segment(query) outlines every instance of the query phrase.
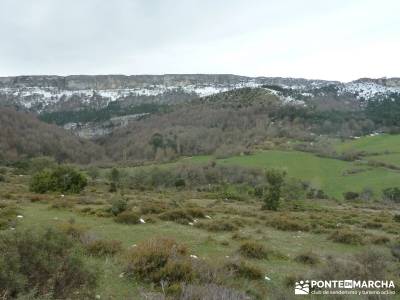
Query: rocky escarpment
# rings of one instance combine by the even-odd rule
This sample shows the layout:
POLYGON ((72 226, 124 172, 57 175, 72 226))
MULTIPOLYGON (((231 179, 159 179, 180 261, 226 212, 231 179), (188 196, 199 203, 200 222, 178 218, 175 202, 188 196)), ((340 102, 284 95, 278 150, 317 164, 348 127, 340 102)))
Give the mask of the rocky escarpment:
POLYGON ((168 104, 184 102, 197 97, 201 97, 244 87, 258 87, 266 84, 282 86, 299 89, 313 88, 337 83, 320 80, 311 80, 291 78, 269 77, 249 77, 225 74, 214 75, 206 74, 190 74, 170 75, 134 75, 130 76, 118 75, 100 75, 92 76, 88 75, 58 76, 30 76, 4 77, 0 78, 0 104, 9 104, 24 108, 34 112, 47 112, 69 110, 78 110, 88 107, 98 109, 106 106, 113 101, 127 102, 130 106, 146 103, 159 103, 168 104))

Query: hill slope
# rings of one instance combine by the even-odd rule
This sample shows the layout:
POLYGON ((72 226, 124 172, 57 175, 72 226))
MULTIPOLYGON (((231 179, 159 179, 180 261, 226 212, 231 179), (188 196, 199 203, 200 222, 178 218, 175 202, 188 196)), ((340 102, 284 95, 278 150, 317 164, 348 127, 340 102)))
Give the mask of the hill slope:
POLYGON ((89 141, 78 138, 70 133, 56 126, 47 124, 37 120, 35 116, 23 112, 19 112, 9 108, 0 108, 0 160, 14 160, 27 157, 40 156, 50 156, 54 157, 59 161, 86 163, 103 158, 103 150, 98 146, 89 141))

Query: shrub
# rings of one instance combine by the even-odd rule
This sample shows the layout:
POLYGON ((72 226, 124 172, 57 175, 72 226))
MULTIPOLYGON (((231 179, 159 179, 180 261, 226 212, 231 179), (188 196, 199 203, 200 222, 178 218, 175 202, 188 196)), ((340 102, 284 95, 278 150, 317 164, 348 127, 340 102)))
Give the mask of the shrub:
POLYGON ((68 201, 64 200, 55 200, 50 206, 50 208, 55 209, 69 209, 74 207, 74 204, 68 201))
POLYGON ((330 236, 329 239, 334 240, 332 241, 345 244, 360 245, 364 243, 363 235, 361 233, 357 233, 352 231, 348 229, 342 229, 334 231, 330 236))
POLYGON ((125 211, 126 211, 127 207, 127 202, 125 199, 119 198, 115 198, 117 199, 113 199, 111 203, 111 213, 115 216, 116 216, 121 213, 125 211))
POLYGON ((32 291, 34 297, 40 298, 51 295, 51 298, 58 299, 75 298, 78 291, 82 298, 88 298, 93 297, 93 293, 97 283, 97 270, 87 265, 78 253, 74 244, 65 234, 53 230, 47 229, 48 230, 36 232, 32 231, 16 232, 0 235, 0 253, 2 254, 0 258, 0 294, 6 299, 14 298, 32 291))
POLYGON ((238 229, 238 227, 235 223, 230 220, 211 220, 213 221, 200 223, 199 222, 197 226, 201 228, 205 228, 206 230, 215 232, 220 231, 234 231, 238 229))
POLYGON ((60 166, 52 170, 46 169, 41 171, 35 174, 32 178, 30 183, 30 187, 31 191, 38 193, 44 193, 49 191, 58 192, 64 192, 79 193, 85 188, 87 184, 87 180, 85 176, 71 167, 64 166, 60 166))
POLYGON ((175 240, 166 238, 160 238, 158 239, 152 239, 139 244, 128 253, 127 260, 125 268, 128 275, 149 282, 159 283, 162 280, 167 280, 171 283, 190 280, 193 278, 193 271, 189 260, 187 249, 184 245, 178 244, 175 240))
POLYGON ((396 214, 395 216, 394 214, 393 220, 396 222, 400 222, 400 214, 396 214))
POLYGON ((343 195, 345 200, 354 200, 359 198, 360 194, 356 192, 348 191, 349 192, 345 192, 343 195))
POLYGON ((285 173, 275 170, 271 170, 266 172, 266 178, 269 186, 268 187, 267 193, 264 198, 264 204, 263 208, 265 209, 272 210, 277 210, 280 204, 281 190, 284 180, 285 173))
POLYGON ((383 225, 381 223, 375 222, 368 222, 362 225, 363 228, 371 229, 375 229, 382 228, 383 225))
POLYGON ((318 278, 321 280, 331 280, 331 278, 335 278, 337 280, 344 280, 347 278, 351 278, 354 280, 381 280, 388 277, 387 270, 388 265, 392 263, 392 259, 386 254, 386 252, 371 248, 355 255, 348 259, 329 257, 328 255, 326 264, 325 264, 317 269, 315 274, 311 274, 311 277, 318 278))
POLYGON ((112 182, 111 181, 109 191, 110 193, 114 193, 117 192, 117 187, 116 183, 112 182))
POLYGON ((301 263, 310 265, 314 265, 320 262, 319 256, 314 253, 310 251, 307 252, 305 252, 298 255, 294 258, 295 261, 301 263))
POLYGON ((240 245, 239 252, 242 255, 248 258, 261 259, 267 258, 267 251, 264 246, 254 241, 246 241, 240 245))
POLYGON ((139 224, 140 222, 140 218, 136 213, 129 211, 125 211, 121 213, 114 218, 115 222, 119 223, 128 224, 139 224))
POLYGON ((310 226, 301 221, 295 220, 285 216, 281 216, 268 221, 267 222, 267 226, 270 226, 279 230, 286 231, 308 231, 310 230, 310 226))
POLYGON ((250 264, 243 260, 238 260, 240 261, 232 261, 225 264, 224 268, 227 272, 236 277, 241 277, 249 279, 254 280, 262 279, 264 275, 263 274, 263 273, 257 266, 250 264))
POLYGON ((96 241, 89 242, 85 247, 89 254, 96 256, 112 256, 121 251, 122 249, 122 244, 120 241, 112 240, 94 240, 96 241))
POLYGON ((176 188, 184 188, 186 185, 186 183, 184 179, 183 178, 180 178, 176 179, 176 180, 174 184, 176 188))
POLYGON ((15 219, 18 213, 16 208, 7 206, 7 207, 0 208, 0 230, 8 229, 10 226, 14 226, 15 224, 15 219))
POLYGON ((198 208, 188 208, 184 209, 176 209, 164 212, 158 217, 163 220, 173 221, 180 224, 187 224, 194 221, 194 218, 204 218, 205 214, 203 210, 198 208))
POLYGON ((86 232, 88 228, 81 225, 76 224, 72 222, 66 222, 64 223, 58 224, 58 229, 64 234, 72 238, 73 240, 80 241, 82 237, 86 232))
POLYGON ((393 188, 387 188, 382 191, 383 193, 383 198, 386 200, 392 201, 398 203, 400 203, 400 188, 395 187, 393 188))
POLYGON ((158 203, 150 202, 152 203, 147 203, 143 206, 140 209, 141 214, 145 214, 143 215, 150 214, 158 214, 162 213, 167 209, 167 205, 163 203, 158 203))
POLYGON ((390 242, 390 238, 389 238, 386 236, 376 235, 372 235, 374 236, 369 237, 368 242, 369 242, 376 245, 388 244, 390 242))
POLYGON ((6 180, 5 176, 1 174, 0 175, 0 182, 5 182, 6 180))
POLYGON ((392 255, 400 261, 400 243, 397 243, 391 246, 391 251, 392 255))

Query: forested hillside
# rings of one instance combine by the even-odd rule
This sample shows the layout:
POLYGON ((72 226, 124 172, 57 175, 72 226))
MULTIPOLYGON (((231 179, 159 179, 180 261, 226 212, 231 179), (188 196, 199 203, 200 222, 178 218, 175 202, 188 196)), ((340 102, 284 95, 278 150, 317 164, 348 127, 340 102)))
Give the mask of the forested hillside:
POLYGON ((295 102, 291 103, 283 103, 280 98, 269 91, 261 88, 244 88, 199 99, 188 104, 175 106, 173 111, 159 115, 153 115, 145 119, 133 122, 127 127, 115 131, 109 136, 103 137, 97 141, 105 147, 107 154, 115 160, 157 160, 161 159, 168 160, 180 156, 189 156, 202 154, 231 155, 249 151, 255 146, 275 138, 291 139, 303 141, 313 141, 320 135, 346 138, 356 135, 363 135, 371 132, 377 127, 362 111, 340 110, 322 110, 312 105, 306 106, 295 102))
POLYGON ((0 108, 0 159, 4 161, 13 160, 38 156, 50 156, 61 162, 67 162, 88 163, 92 161, 104 159, 102 148, 87 140, 83 140, 56 126, 47 124, 40 121, 34 116, 27 113, 16 111, 10 108, 0 108))

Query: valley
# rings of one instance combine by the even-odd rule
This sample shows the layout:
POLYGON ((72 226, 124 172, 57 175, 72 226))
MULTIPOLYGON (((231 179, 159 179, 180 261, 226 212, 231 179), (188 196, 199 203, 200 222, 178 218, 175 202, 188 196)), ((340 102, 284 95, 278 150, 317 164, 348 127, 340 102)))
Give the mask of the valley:
POLYGON ((399 293, 400 233, 400 96, 396 79, 366 80, 344 83, 284 78, 251 78, 229 75, 166 75, 145 77, 26 77, 0 80, 0 249, 4 249, 4 259, 0 261, 0 291, 6 295, 31 296, 27 286, 37 284, 36 295, 64 299, 181 299, 236 299, 294 299, 294 282, 311 278, 377 280, 384 278, 395 282, 396 287, 388 292, 399 293), (22 249, 30 249, 37 273, 22 249), (40 275, 48 279, 37 281, 40 275))

